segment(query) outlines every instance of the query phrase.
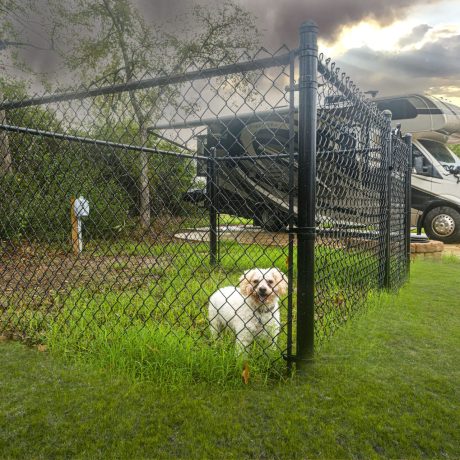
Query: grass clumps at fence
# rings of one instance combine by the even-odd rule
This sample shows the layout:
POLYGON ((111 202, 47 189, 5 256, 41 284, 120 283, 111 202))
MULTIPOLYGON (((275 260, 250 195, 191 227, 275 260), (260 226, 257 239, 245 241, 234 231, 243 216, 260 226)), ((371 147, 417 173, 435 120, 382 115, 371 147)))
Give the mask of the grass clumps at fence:
MULTIPOLYGON (((46 302, 42 297, 36 309, 30 309, 33 297, 24 298, 4 314, 18 334, 46 344, 55 352, 71 359, 88 361, 107 369, 141 380, 154 380, 164 385, 187 384, 201 380, 210 381, 224 386, 240 384, 242 364, 250 356, 251 380, 260 382, 284 375, 285 364, 280 355, 286 344, 285 331, 278 339, 276 347, 266 343, 256 342, 253 348, 243 355, 236 352, 234 335, 229 334, 216 341, 211 340, 207 316, 208 299, 219 286, 237 285, 242 272, 253 265, 253 257, 261 264, 278 259, 280 264, 285 263, 283 248, 273 248, 267 253, 253 247, 246 250, 238 245, 227 244, 220 267, 212 268, 208 260, 209 247, 205 244, 198 244, 192 247, 188 244, 151 245, 126 242, 109 248, 118 255, 116 261, 110 261, 110 273, 102 273, 106 268, 102 261, 107 253, 102 242, 98 246, 102 253, 94 252, 87 268, 97 268, 90 283, 87 275, 81 277, 83 286, 72 288, 66 292, 46 294, 46 302)), ((286 315, 286 305, 283 303, 283 323, 286 315)))
MULTIPOLYGON (((207 315, 209 297, 220 287, 238 284, 241 273, 255 266, 264 267, 275 266, 286 273, 288 268, 288 249, 278 246, 244 245, 228 241, 221 241, 219 263, 214 267, 209 264, 209 244, 174 241, 167 244, 153 244, 146 241, 91 241, 79 258, 60 253, 51 259, 46 248, 37 249, 39 262, 30 264, 39 267, 36 280, 27 271, 23 278, 29 277, 23 292, 12 293, 16 300, 9 300, 10 307, 3 312, 2 320, 15 335, 48 345, 53 351, 72 360, 87 361, 113 372, 128 375, 135 380, 153 380, 165 385, 187 384, 201 380, 224 386, 240 385, 243 360, 248 359, 252 382, 266 382, 286 377, 285 363, 281 355, 287 351, 287 297, 280 301, 282 330, 275 347, 258 340, 246 356, 235 353, 235 337, 230 333, 221 340, 211 340, 207 315), (59 275, 51 269, 60 266, 59 275)), ((322 254, 317 259, 319 273, 315 317, 317 322, 316 339, 319 344, 365 304, 378 304, 379 296, 373 294, 378 279, 363 285, 361 272, 368 265, 375 267, 378 262, 372 255, 325 246, 316 248, 322 254), (328 280, 329 291, 321 290, 323 278, 328 280), (330 279, 336 280, 333 288, 330 279)), ((293 275, 294 287, 297 273, 294 269, 293 275)), ((294 289, 293 304, 297 300, 294 289)), ((292 321, 297 318, 294 310, 292 321)))
POLYGON ((150 324, 142 327, 130 326, 127 330, 120 327, 109 330, 103 327, 89 334, 83 324, 76 326, 74 321, 72 334, 68 337, 58 323, 52 328, 47 341, 51 350, 73 362, 86 362, 95 367, 104 369, 116 375, 122 375, 136 381, 155 381, 158 385, 167 387, 188 385, 200 383, 210 383, 223 387, 239 386, 241 382, 241 375, 244 364, 249 363, 251 382, 263 384, 274 378, 284 375, 283 364, 274 365, 275 353, 250 353, 254 356, 250 360, 247 354, 240 354, 235 350, 234 337, 227 335, 213 342, 210 338, 203 340, 200 334, 179 329, 172 330, 165 326, 150 324))

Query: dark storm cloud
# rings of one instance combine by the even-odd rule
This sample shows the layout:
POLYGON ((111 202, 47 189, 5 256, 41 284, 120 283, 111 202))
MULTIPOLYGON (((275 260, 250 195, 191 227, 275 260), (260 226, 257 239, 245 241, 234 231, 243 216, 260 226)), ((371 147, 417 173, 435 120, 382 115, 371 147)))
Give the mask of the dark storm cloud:
POLYGON ((297 42, 297 33, 300 23, 308 19, 312 19, 318 24, 321 38, 326 41, 331 42, 335 41, 343 28, 367 19, 373 20, 380 25, 387 25, 403 17, 407 10, 418 5, 424 5, 437 2, 437 0, 368 0, 363 2, 354 0, 290 0, 286 1, 274 0, 249 0, 244 2, 244 5, 258 16, 258 26, 266 30, 266 40, 271 45, 285 43, 293 47, 297 42))
MULTIPOLYGON (((256 16, 256 24, 261 33, 261 44, 272 50, 276 50, 283 44, 293 47, 298 43, 298 29, 301 23, 308 19, 313 19, 318 23, 320 30, 320 37, 324 40, 332 42, 337 38, 343 27, 352 25, 366 19, 371 19, 382 25, 389 24, 395 20, 401 18, 409 8, 436 2, 437 0, 370 0, 363 2, 355 0, 233 0, 256 16)), ((209 9, 213 9, 224 4, 225 0, 131 0, 145 19, 146 23, 164 27, 171 32, 179 33, 184 29, 190 29, 194 24, 185 23, 183 14, 187 12, 194 4, 199 4, 209 9)), ((54 53, 28 51, 27 60, 34 68, 39 67, 38 71, 46 71, 50 69, 56 69, 58 61, 54 53)), ((36 0, 36 4, 40 5, 39 11, 47 11, 48 0, 36 0)))
POLYGON ((417 26, 412 29, 411 33, 401 38, 398 43, 402 47, 412 44, 418 43, 426 34, 432 27, 426 24, 422 24, 417 26))
POLYGON ((192 2, 185 0, 133 0, 133 2, 137 7, 145 16, 148 24, 149 21, 156 24, 160 24, 165 21, 173 19, 174 17, 183 13, 189 9, 192 2))
POLYGON ((407 92, 422 92, 445 86, 458 87, 458 91, 452 95, 460 96, 460 86, 458 78, 460 74, 460 34, 428 43, 419 49, 405 51, 398 53, 392 53, 376 51, 366 48, 349 49, 338 61, 339 65, 350 75, 362 90, 377 89, 383 94, 393 94, 407 92))
POLYGON ((370 70, 371 69, 378 73, 387 74, 389 73, 396 74, 410 78, 457 78, 460 73, 460 35, 456 35, 433 42, 427 43, 419 49, 404 51, 397 53, 393 53, 374 51, 368 48, 358 48, 349 50, 342 56, 340 60, 345 63, 349 63, 361 68, 370 70))
MULTIPOLYGON (((343 27, 352 25, 364 20, 374 20, 381 25, 389 24, 398 19, 403 19, 410 8, 420 7, 438 0, 369 0, 365 2, 354 0, 234 0, 256 16, 256 25, 262 31, 261 44, 272 50, 276 50, 284 43, 292 47, 296 46, 298 39, 298 29, 300 24, 307 19, 314 19, 319 25, 321 38, 332 43, 339 35, 343 27)), ((377 87, 388 87, 399 82, 400 87, 410 87, 413 79, 426 86, 428 81, 437 77, 446 81, 452 81, 459 74, 458 61, 460 50, 457 37, 447 39, 441 38, 425 45, 422 49, 393 54, 375 52, 365 48, 350 50, 339 59, 357 83, 364 82, 363 89, 369 89, 369 85, 377 87)), ((190 29, 194 24, 184 22, 184 14, 196 3, 211 9, 224 5, 224 0, 131 0, 137 7, 147 23, 168 27, 170 31, 179 33, 185 29, 190 29)), ((53 52, 40 52, 29 49, 27 53, 27 61, 34 70, 46 72, 59 70, 59 60, 53 52)), ((429 26, 424 24, 416 27, 403 39, 403 43, 415 42, 426 34, 429 26)), ((41 10, 46 11, 47 0, 35 0, 44 6, 41 10)), ((64 78, 64 74, 59 73, 59 79, 64 78)), ((431 34, 431 40, 435 39, 436 34, 431 34)))
MULTIPOLYGON (((256 24, 263 34, 262 44, 272 49, 284 44, 295 46, 298 40, 298 28, 302 22, 311 19, 318 23, 320 31, 320 36, 324 41, 333 42, 337 38, 344 27, 352 25, 366 19, 370 19, 381 25, 387 25, 402 17, 410 8, 431 3, 435 3, 440 0, 369 0, 365 1, 349 0, 234 0, 257 17, 256 24)), ((160 22, 170 20, 186 11, 194 3, 186 0, 136 0, 136 4, 145 15, 147 21, 160 22)), ((211 9, 223 4, 224 0, 198 0, 198 3, 211 9)))

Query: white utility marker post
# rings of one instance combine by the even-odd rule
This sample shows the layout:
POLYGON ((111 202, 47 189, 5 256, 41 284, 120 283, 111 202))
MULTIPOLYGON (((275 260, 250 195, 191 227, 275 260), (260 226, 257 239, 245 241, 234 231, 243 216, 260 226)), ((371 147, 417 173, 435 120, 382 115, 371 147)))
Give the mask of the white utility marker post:
POLYGON ((71 209, 72 231, 72 240, 73 250, 76 255, 80 254, 83 249, 82 224, 82 218, 89 216, 89 202, 82 196, 75 199, 73 197, 71 200, 71 209))

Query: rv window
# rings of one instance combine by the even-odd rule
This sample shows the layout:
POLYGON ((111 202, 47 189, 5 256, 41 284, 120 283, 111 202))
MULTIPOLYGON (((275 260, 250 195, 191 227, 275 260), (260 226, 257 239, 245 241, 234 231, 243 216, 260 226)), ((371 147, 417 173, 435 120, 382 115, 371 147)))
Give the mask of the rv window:
POLYGON ((430 98, 423 96, 419 95, 418 98, 422 99, 426 103, 426 107, 433 109, 438 109, 438 107, 430 98))
POLYGON ((435 159, 441 163, 447 163, 452 164, 456 163, 455 159, 449 150, 442 144, 438 142, 430 140, 422 139, 418 141, 431 153, 435 159))
POLYGON ((417 117, 417 111, 415 107, 405 98, 399 98, 395 99, 383 100, 376 102, 378 109, 382 111, 385 110, 390 110, 392 113, 392 120, 409 119, 417 117))
POLYGON ((417 109, 426 109, 427 107, 427 105, 423 98, 413 96, 415 97, 412 97, 408 98, 411 104, 417 109))
POLYGON ((433 166, 429 159, 418 149, 416 145, 413 144, 412 152, 412 156, 413 172, 420 175, 431 177, 435 177, 442 178, 433 166))
POLYGON ((417 174, 423 174, 423 167, 429 165, 429 163, 425 156, 422 153, 414 144, 412 147, 412 163, 414 171, 417 174))

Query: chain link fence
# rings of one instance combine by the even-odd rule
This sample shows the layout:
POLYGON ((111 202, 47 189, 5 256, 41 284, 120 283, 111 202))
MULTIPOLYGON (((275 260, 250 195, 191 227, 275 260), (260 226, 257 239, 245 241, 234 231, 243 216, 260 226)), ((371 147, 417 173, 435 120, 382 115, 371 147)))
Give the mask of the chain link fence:
POLYGON ((403 140, 400 136, 392 135, 390 126, 391 114, 379 112, 359 91, 350 79, 336 68, 334 63, 320 55, 319 60, 316 172, 317 181, 316 218, 317 236, 316 243, 315 324, 316 338, 320 341, 333 333, 337 327, 361 309, 372 291, 378 288, 398 288, 406 278, 406 273, 409 265, 407 244, 408 238, 408 188, 410 184, 410 138, 403 140))
POLYGON ((363 306, 375 290, 399 287, 407 275, 408 207, 410 143, 391 135, 390 121, 327 58, 303 51, 315 48, 316 32, 309 24, 309 35, 297 51, 283 48, 273 55, 262 50, 252 57, 244 53, 236 63, 213 68, 191 67, 178 74, 161 74, 126 84, 88 88, 30 98, 25 94, 10 95, 0 106, 1 167, 0 172, 0 331, 26 340, 59 343, 68 350, 89 350, 98 340, 115 341, 120 337, 146 335, 154 348, 169 344, 196 349, 217 349, 224 342, 228 348, 277 363, 308 358, 314 342, 319 343, 363 306), (312 64, 314 72, 304 72, 312 64))

